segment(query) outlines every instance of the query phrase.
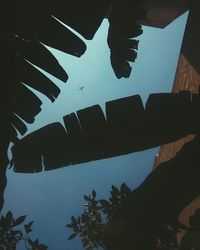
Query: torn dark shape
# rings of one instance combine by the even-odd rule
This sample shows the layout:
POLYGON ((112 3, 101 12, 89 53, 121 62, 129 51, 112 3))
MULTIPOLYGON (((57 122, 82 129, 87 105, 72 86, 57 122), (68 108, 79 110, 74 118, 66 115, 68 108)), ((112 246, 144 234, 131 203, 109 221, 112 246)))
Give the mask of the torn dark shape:
POLYGON ((200 105, 200 95, 196 94, 190 95, 188 91, 184 91, 179 94, 171 93, 151 94, 148 99, 144 109, 141 98, 137 95, 106 102, 106 118, 99 105, 95 105, 70 114, 63 117, 65 128, 59 123, 52 123, 26 136, 22 139, 17 141, 12 149, 14 167, 14 171, 19 172, 38 172, 44 170, 48 170, 70 165, 122 155, 151 148, 174 141, 189 134, 198 134, 199 130, 200 120, 198 116, 200 105), (174 121, 170 123, 166 121, 174 121))

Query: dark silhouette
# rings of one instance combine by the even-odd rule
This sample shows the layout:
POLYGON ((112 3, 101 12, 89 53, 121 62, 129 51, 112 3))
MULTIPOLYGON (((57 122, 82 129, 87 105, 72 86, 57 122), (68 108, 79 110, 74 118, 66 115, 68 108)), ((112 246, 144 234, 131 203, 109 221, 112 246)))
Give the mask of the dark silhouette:
POLYGON ((44 44, 76 56, 80 56, 86 51, 86 46, 84 42, 55 19, 55 17, 66 23, 83 35, 86 39, 92 39, 95 33, 106 13, 110 5, 109 1, 94 2, 89 0, 78 4, 75 1, 69 5, 63 0, 59 0, 59 2, 51 1, 33 1, 28 4, 22 0, 12 4, 5 4, 4 9, 1 14, 1 20, 4 25, 0 47, 5 48, 2 52, 1 59, 3 61, 1 78, 4 85, 4 95, 1 99, 1 126, 0 133, 10 141, 15 142, 17 135, 15 131, 16 129, 23 135, 26 131, 26 127, 23 120, 28 123, 32 123, 35 117, 40 111, 41 102, 38 98, 27 86, 27 85, 39 91, 45 95, 53 102, 58 95, 60 91, 56 85, 48 78, 34 67, 30 64, 34 64, 63 81, 67 81, 68 77, 66 73, 55 58, 44 45, 44 44), (81 7, 77 9, 77 4, 81 7), (8 12, 10 15, 8 19, 8 12))
MULTIPOLYGON (((110 53, 111 64, 117 78, 125 77, 128 78, 131 72, 131 67, 128 61, 134 62, 137 56, 136 50, 138 49, 137 45, 138 41, 132 38, 136 37, 142 34, 141 26, 137 22, 145 18, 147 13, 143 8, 139 7, 135 1, 129 1, 124 2, 120 1, 114 1, 110 12, 108 18, 110 24, 109 28, 108 37, 108 44, 110 49, 111 55, 110 53)), ((144 2, 142 1, 138 1, 139 3, 144 2)))
MULTIPOLYGON (((58 95, 60 91, 56 85, 48 78, 32 65, 35 65, 63 81, 67 81, 68 76, 55 58, 44 45, 47 45, 72 55, 80 57, 86 51, 86 46, 84 42, 66 27, 65 27, 56 19, 60 20, 80 33, 85 39, 92 39, 103 19, 107 14, 113 4, 110 0, 94 1, 89 0, 82 2, 72 1, 68 5, 65 0, 53 1, 33 1, 28 4, 21 0, 11 5, 5 4, 4 11, 2 11, 0 19, 4 25, 0 47, 5 48, 2 52, 1 57, 3 63, 1 73, 1 78, 4 83, 4 95, 0 103, 3 108, 0 112, 3 121, 1 125, 2 127, 0 132, 6 136, 10 141, 15 142, 17 135, 15 131, 16 129, 23 135, 26 130, 26 126, 23 120, 28 123, 32 123, 35 117, 40 111, 41 102, 30 90, 27 85, 39 91, 45 95, 53 102, 58 95), (9 19, 6 23, 3 21, 9 19), (8 19, 8 12, 10 15, 8 19)), ((130 9, 121 15, 122 20, 127 14, 130 16, 130 9)), ((120 52, 122 57, 127 57, 127 51, 120 52)), ((112 42, 108 45, 112 48, 116 45, 112 42)), ((116 8, 114 3, 112 14, 116 8)), ((115 30, 119 29, 115 23, 115 30)), ((112 34, 108 35, 112 39, 112 34)), ((109 17, 112 23, 113 19, 109 17)), ((135 57, 135 52, 134 54, 131 58, 135 57)), ((123 29, 128 25, 128 22, 123 29)))
MULTIPOLYGON (((1 68, 1 80, 4 85, 4 93, 1 98, 0 103, 0 114, 1 118, 0 131, 0 147, 4 153, 8 148, 9 142, 17 142, 17 131, 22 135, 27 131, 26 123, 34 123, 34 118, 41 110, 41 100, 31 91, 29 87, 35 89, 43 94, 53 102, 60 92, 59 88, 47 77, 34 67, 36 66, 56 77, 62 81, 66 82, 68 78, 67 74, 55 58, 45 46, 46 45, 72 55, 80 57, 86 50, 86 46, 84 42, 69 29, 61 24, 58 19, 76 31, 86 39, 92 39, 104 18, 108 16, 114 30, 123 30, 117 27, 117 24, 113 24, 113 18, 109 14, 112 8, 111 14, 119 12, 118 1, 105 0, 99 1, 86 0, 82 2, 78 1, 71 1, 70 4, 63 0, 56 1, 50 0, 28 2, 21 0, 14 3, 5 3, 1 11, 0 20, 3 25, 0 44, 2 49, 1 58, 2 63, 1 68)), ((128 59, 133 60, 136 56, 135 52, 120 51, 120 56, 123 60, 128 59)), ((131 12, 138 3, 132 3, 131 8, 125 8, 120 16, 121 19, 131 15, 131 12)), ((110 45, 111 51, 118 43, 112 38, 113 34, 109 34, 110 45)), ((3 173, 5 169, 4 163, 7 159, 5 154, 3 153, 5 158, 1 158, 1 167, 3 173)), ((116 65, 117 58, 113 52, 111 57, 112 65, 116 65)), ((120 66, 113 66, 117 76, 122 71, 120 66)), ((131 20, 125 22, 123 29, 124 31, 131 20)), ((123 43, 122 47, 132 47, 132 45, 123 43)), ((122 34, 120 39, 126 40, 122 34)), ((137 49, 134 44, 133 49, 137 49)), ((133 20, 137 21, 138 17, 133 20)), ((123 76, 122 72, 119 77, 123 76)), ((138 14, 134 13, 135 17, 138 14)), ((129 1, 126 2, 130 5, 129 1)), ((120 4, 120 7, 124 4, 120 4)))
MULTIPOLYGON (((124 205, 127 206, 127 203, 133 193, 138 192, 137 189, 132 191, 130 189, 124 182, 119 189, 112 184, 111 197, 108 199, 98 200, 96 192, 93 190, 91 195, 84 195, 84 211, 80 216, 76 217, 72 216, 70 224, 65 225, 74 232, 67 238, 71 240, 78 236, 80 237, 84 249, 95 249, 100 246, 104 249, 110 250, 119 249, 124 249, 128 250, 137 249, 168 250, 186 250, 199 249, 200 239, 200 232, 199 228, 200 222, 200 209, 197 209, 194 215, 190 217, 190 226, 188 227, 178 221, 178 216, 175 220, 169 218, 166 224, 161 221, 159 223, 159 218, 153 218, 156 224, 148 224, 150 220, 146 218, 150 204, 146 207, 138 207, 138 210, 135 209, 136 214, 132 213, 128 215, 129 219, 125 220, 116 216, 124 205), (141 228, 140 226, 140 218, 136 218, 140 213, 140 209, 142 209, 141 215, 145 217, 141 221, 143 224, 141 228), (184 235, 180 242, 177 239, 177 233, 182 231, 184 235), (144 249, 144 244, 149 247, 144 249), (147 227, 148 231, 143 229, 147 227), (133 222, 132 217, 135 217, 133 222), (137 231, 138 229, 142 231, 137 231)), ((156 200, 155 208, 165 200, 165 205, 169 200, 169 196, 165 196, 160 200, 156 200)), ((151 193, 150 200, 156 194, 157 190, 151 193)), ((126 206, 125 213, 122 215, 126 217, 126 213, 128 210, 126 206)), ((165 214, 168 210, 162 210, 165 214)), ((155 215, 157 211, 153 214, 155 215)))
MULTIPOLYGON (((7 157, 6 153, 10 142, 15 143, 18 139, 17 133, 23 135, 27 130, 26 123, 34 123, 34 118, 41 110, 42 101, 30 90, 32 88, 42 93, 53 102, 58 96, 60 92, 59 88, 47 77, 34 66, 36 66, 64 82, 69 78, 67 74, 56 59, 45 46, 46 45, 72 55, 80 57, 86 50, 86 44, 68 28, 63 26, 58 20, 69 26, 80 34, 86 39, 92 39, 104 18, 109 16, 109 11, 115 1, 106 0, 96 1, 89 0, 83 1, 72 1, 69 3, 63 0, 56 1, 50 0, 28 2, 21 0, 11 4, 6 2, 1 11, 0 20, 3 25, 1 33, 1 39, 0 44, 2 49, 1 54, 1 79, 3 86, 3 93, 0 100, 0 114, 1 118, 0 131, 0 154, 1 158, 0 160, 1 194, 5 188, 6 178, 5 176, 7 157)), ((127 13, 123 13, 122 17, 127 15, 130 11, 126 10, 127 13)), ((108 46, 112 49, 114 42, 108 46)), ((0 200, 0 207, 2 207, 2 197, 0 200)), ((117 8, 113 7, 112 12, 117 8)), ((112 41, 112 35, 109 35, 112 41)), ((117 29, 117 24, 114 28, 117 29)))
POLYGON ((48 247, 45 245, 40 243, 38 239, 34 240, 33 241, 30 237, 30 233, 33 231, 32 228, 33 221, 23 225, 24 230, 19 230, 19 226, 23 226, 21 224, 25 221, 26 217, 26 215, 21 216, 16 219, 13 216, 12 212, 10 210, 5 216, 1 215, 0 222, 0 249, 11 250, 15 250, 17 245, 20 241, 24 241, 25 246, 27 250, 46 250, 48 247))
MULTIPOLYGON (((19 172, 38 172, 44 170, 49 170, 74 164, 132 152, 142 150, 168 142, 192 133, 199 134, 199 121, 198 115, 200 95, 196 94, 190 95, 190 93, 185 91, 178 94, 151 94, 144 109, 143 105, 139 96, 134 96, 123 98, 106 103, 106 118, 98 105, 87 108, 68 115, 64 117, 64 121, 66 130, 58 123, 54 123, 30 134, 16 143, 12 149, 14 166, 14 171, 19 172), (168 121, 174 122, 170 125, 168 121)), ((166 224, 176 227, 178 216, 182 209, 191 201, 199 195, 199 169, 197 168, 199 160, 199 136, 192 142, 187 144, 176 157, 172 160, 163 164, 149 176, 141 186, 132 192, 129 198, 117 212, 114 219, 108 225, 109 231, 122 224, 127 226, 127 230, 121 229, 124 232, 118 231, 122 236, 122 242, 115 241, 118 236, 105 236, 106 247, 109 249, 123 249, 124 242, 130 236, 127 232, 143 232, 141 238, 136 235, 134 246, 136 250, 140 245, 142 250, 150 249, 154 247, 156 243, 155 236, 160 234, 163 239, 166 231, 166 224), (141 242, 146 242, 144 247, 141 242)))
POLYGON ((134 61, 136 57, 137 41, 129 38, 136 37, 142 33, 141 28, 138 22, 145 18, 147 10, 144 10, 141 6, 144 0, 132 1, 128 0, 124 1, 111 1, 107 0, 99 1, 93 1, 89 0, 82 2, 73 1, 68 4, 64 0, 54 1, 35 1, 28 4, 21 0, 12 4, 6 3, 1 14, 0 19, 4 25, 2 32, 1 47, 5 48, 2 52, 1 57, 3 62, 1 79, 4 83, 4 94, 0 101, 1 111, 0 109, 1 118, 0 137, 2 142, 2 147, 7 147, 8 143, 3 144, 4 140, 15 142, 17 138, 16 130, 23 135, 27 129, 23 120, 29 123, 33 123, 35 115, 40 112, 41 101, 26 86, 28 85, 46 95, 53 102, 58 95, 60 90, 45 76, 29 63, 31 63, 43 69, 63 81, 67 80, 68 76, 50 52, 46 48, 44 44, 79 57, 85 52, 86 48, 84 42, 68 29, 58 22, 57 18, 80 33, 85 39, 92 39, 103 19, 107 17, 110 23, 108 38, 108 44, 111 50, 111 62, 117 77, 129 77, 131 69, 128 61, 134 61))
POLYGON ((106 102, 106 118, 99 105, 95 105, 64 116, 65 129, 60 123, 53 123, 42 128, 26 136, 22 139, 17 141, 12 148, 14 171, 19 172, 38 172, 76 164, 94 160, 102 159, 143 150, 167 143, 183 137, 189 134, 199 134, 200 120, 198 116, 200 99, 200 95, 196 94, 190 95, 190 93, 184 91, 179 94, 172 94, 168 93, 158 94, 151 94, 148 99, 144 109, 140 96, 137 95, 106 102))
POLYGON ((108 200, 96 200, 96 193, 93 189, 91 196, 84 195, 85 204, 84 202, 85 209, 82 215, 75 218, 73 215, 71 218, 71 223, 65 226, 73 230, 73 234, 70 235, 68 239, 70 240, 75 238, 78 234, 80 236, 82 243, 83 247, 88 248, 95 249, 99 246, 105 250, 104 237, 104 233, 106 224, 113 216, 113 215, 128 196, 131 190, 124 182, 119 189, 112 184, 111 198, 108 200))
POLYGON ((130 243, 130 249, 141 249, 145 250, 154 249, 152 246, 153 242, 152 237, 162 231, 162 227, 167 224, 174 226, 177 222, 180 213, 184 207, 197 197, 199 196, 199 187, 200 183, 199 178, 200 174, 199 163, 200 159, 199 154, 200 139, 198 135, 193 141, 187 143, 174 159, 161 164, 156 170, 151 173, 141 185, 130 194, 126 200, 112 218, 108 226, 109 231, 118 226, 118 224, 123 222, 126 226, 126 230, 122 230, 118 233, 121 234, 121 238, 116 236, 117 235, 106 236, 106 242, 110 243, 113 239, 116 243, 108 249, 123 249, 122 245, 124 237, 126 238, 126 234, 131 229, 132 239, 130 243))

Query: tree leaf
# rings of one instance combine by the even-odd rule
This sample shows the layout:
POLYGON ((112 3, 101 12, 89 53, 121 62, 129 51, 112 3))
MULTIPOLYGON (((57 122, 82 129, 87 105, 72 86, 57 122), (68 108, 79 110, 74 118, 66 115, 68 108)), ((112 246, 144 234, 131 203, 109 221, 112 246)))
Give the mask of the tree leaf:
POLYGON ((13 226, 16 226, 22 223, 23 223, 26 218, 26 215, 24 215, 19 217, 14 221, 13 226))
POLYGON ((118 196, 113 196, 113 197, 109 199, 112 204, 113 205, 117 205, 119 203, 119 199, 118 196))
POLYGON ((33 223, 33 221, 29 222, 29 223, 24 225, 25 230, 27 234, 31 232, 32 231, 31 227, 33 223))
POLYGON ((126 195, 132 190, 125 184, 127 183, 123 183, 121 186, 120 191, 122 194, 126 194, 126 195))
POLYGON ((28 239, 29 246, 30 244, 32 246, 33 245, 33 241, 29 238, 28 239))
POLYGON ((82 214, 81 221, 84 223, 88 223, 89 222, 89 218, 87 214, 83 213, 85 214, 82 214))
POLYGON ((87 201, 89 201, 90 200, 88 196, 86 195, 84 195, 84 199, 87 201))
POLYGON ((104 199, 100 200, 100 203, 103 208, 105 208, 106 206, 106 208, 110 206, 110 202, 107 200, 104 199))
POLYGON ((66 227, 71 228, 73 228, 73 225, 71 224, 67 224, 66 227))
POLYGON ((77 221, 75 217, 73 216, 71 216, 71 219, 72 223, 76 225, 77 223, 77 221))
POLYGON ((112 196, 116 196, 120 194, 119 189, 113 185, 112 184, 112 189, 111 194, 112 196))
POLYGON ((45 244, 40 244, 39 247, 40 250, 44 250, 48 249, 48 246, 44 245, 45 244))
POLYGON ((11 211, 8 211, 8 212, 5 217, 6 223, 9 225, 7 226, 11 226, 13 220, 13 216, 11 211))
POLYGON ((92 195, 95 200, 96 194, 95 189, 94 191, 93 189, 92 194, 92 195))
POLYGON ((70 240, 76 237, 77 235, 77 233, 74 233, 68 237, 68 240, 70 240))
POLYGON ((2 215, 0 221, 0 229, 3 230, 1 229, 6 230, 9 225, 8 224, 5 217, 2 215))

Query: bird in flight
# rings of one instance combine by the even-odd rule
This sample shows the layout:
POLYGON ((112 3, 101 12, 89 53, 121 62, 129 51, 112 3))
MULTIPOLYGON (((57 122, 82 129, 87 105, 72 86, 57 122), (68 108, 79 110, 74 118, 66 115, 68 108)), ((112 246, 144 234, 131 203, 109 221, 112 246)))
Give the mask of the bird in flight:
POLYGON ((78 90, 80 91, 84 91, 83 90, 85 86, 84 85, 82 86, 78 86, 78 90))

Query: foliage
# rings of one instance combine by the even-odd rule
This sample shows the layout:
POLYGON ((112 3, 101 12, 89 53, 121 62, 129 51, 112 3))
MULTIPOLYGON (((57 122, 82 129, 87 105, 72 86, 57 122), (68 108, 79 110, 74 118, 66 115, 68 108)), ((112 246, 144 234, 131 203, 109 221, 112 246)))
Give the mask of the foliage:
MULTIPOLYGON (((96 192, 93 190, 91 195, 84 195, 85 205, 84 203, 85 208, 83 214, 82 214, 76 218, 73 215, 71 218, 71 223, 65 226, 69 228, 74 232, 69 236, 68 240, 74 239, 75 237, 79 235, 81 239, 83 247, 87 250, 99 249, 97 248, 100 247, 107 250, 107 245, 105 245, 105 237, 104 232, 108 223, 113 217, 120 207, 124 202, 127 198, 131 191, 129 187, 124 183, 123 183, 119 189, 112 184, 111 196, 108 200, 104 199, 98 200, 96 198, 96 192)), ((200 250, 200 209, 198 209, 193 216, 190 217, 190 228, 181 223, 177 221, 172 225, 167 224, 162 226, 162 228, 158 229, 157 234, 153 236, 152 241, 152 248, 149 249, 158 250, 200 250), (177 234, 180 230, 186 232, 179 245, 177 241, 177 234)), ((130 237, 132 238, 131 233, 128 237, 128 239, 125 239, 127 246, 130 237)), ((124 225, 122 225, 125 231, 124 225)), ((116 232, 116 238, 118 235, 116 232)), ((128 232, 130 230, 127 228, 128 232)))
POLYGON ((18 229, 18 226, 22 224, 25 220, 26 219, 26 215, 21 216, 16 219, 14 219, 11 211, 9 211, 5 216, 1 215, 0 222, 0 250, 16 250, 17 245, 22 239, 24 242, 27 250, 45 250, 49 247, 43 244, 40 244, 38 239, 37 238, 34 242, 30 237, 30 233, 33 231, 32 228, 33 221, 29 222, 28 224, 24 224, 24 229, 23 231, 18 229))
POLYGON ((85 208, 83 214, 82 214, 76 218, 73 215, 71 218, 71 223, 66 225, 66 226, 74 231, 68 238, 70 240, 74 238, 78 235, 80 236, 82 241, 83 247, 87 249, 87 250, 91 249, 91 250, 99 247, 105 248, 103 241, 103 233, 105 228, 105 224, 111 219, 120 206, 124 201, 127 197, 131 190, 124 182, 119 189, 112 184, 111 196, 108 200, 104 199, 100 200, 96 200, 96 193, 93 189, 91 196, 84 195, 85 204, 85 208))

